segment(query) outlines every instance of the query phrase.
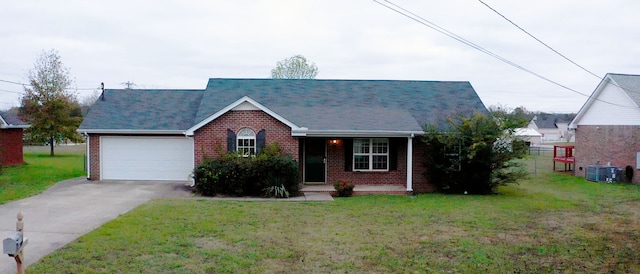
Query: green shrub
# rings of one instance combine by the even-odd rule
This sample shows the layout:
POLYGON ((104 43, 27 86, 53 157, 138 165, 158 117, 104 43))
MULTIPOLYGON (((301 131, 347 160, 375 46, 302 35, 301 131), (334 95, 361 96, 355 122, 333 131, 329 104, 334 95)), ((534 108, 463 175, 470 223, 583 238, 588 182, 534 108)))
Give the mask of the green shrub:
POLYGON ((348 197, 352 196, 353 192, 353 190, 355 186, 351 180, 349 180, 342 179, 334 182, 334 188, 336 189, 338 196, 343 197, 348 197))
POLYGON ((299 178, 298 163, 289 155, 284 154, 276 142, 264 147, 256 157, 244 157, 234 154, 225 154, 215 159, 211 159, 204 162, 194 169, 195 190, 205 196, 212 196, 219 194, 241 196, 271 196, 276 189, 275 187, 283 187, 287 193, 294 193, 298 191, 299 178))
POLYGON ((226 155, 221 158, 207 161, 195 168, 194 173, 195 187, 196 191, 206 196, 213 196, 217 194, 236 195, 244 195, 245 184, 249 177, 248 174, 249 166, 243 158, 235 157, 230 155, 226 155))
POLYGON ((429 179, 442 193, 459 193, 486 194, 495 193, 496 187, 514 183, 528 175, 521 164, 513 160, 521 158, 525 156, 527 148, 525 143, 513 137, 515 123, 506 123, 493 117, 485 116, 477 113, 470 117, 458 116, 449 120, 450 128, 445 131, 441 131, 434 126, 429 126, 423 138, 425 145, 425 164, 428 170, 427 175, 429 179))
POLYGON ((252 159, 252 179, 253 183, 247 191, 250 195, 257 195, 262 194, 263 190, 268 187, 284 185, 287 190, 291 193, 297 192, 299 187, 299 174, 298 163, 289 155, 281 154, 270 154, 262 153, 264 150, 275 151, 271 149, 266 149, 272 145, 265 147, 256 158, 252 159))

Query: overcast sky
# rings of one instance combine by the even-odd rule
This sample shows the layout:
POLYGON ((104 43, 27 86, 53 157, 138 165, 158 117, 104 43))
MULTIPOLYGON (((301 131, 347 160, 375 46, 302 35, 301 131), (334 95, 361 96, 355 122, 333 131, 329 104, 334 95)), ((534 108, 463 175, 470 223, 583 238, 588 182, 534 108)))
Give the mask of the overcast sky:
MULTIPOLYGON (((554 112, 577 112, 587 98, 509 65, 394 12, 370 0, 338 0, 304 1, 300 0, 176 1, 71 1, 4 1, 0 10, 0 80, 23 83, 36 58, 43 50, 56 49, 80 89, 98 87, 101 81, 108 88, 123 88, 122 82, 132 81, 139 88, 204 89, 209 78, 268 78, 277 61, 298 54, 304 55, 319 67, 318 79, 372 79, 407 80, 470 81, 486 106, 501 105, 513 108, 524 105, 528 110, 554 112)), ((392 2, 520 66, 584 94, 591 94, 606 72, 640 74, 640 15, 640 0, 540 0, 536 1, 484 0, 490 6, 562 54, 600 77, 595 77, 562 58, 534 40, 476 0, 421 1, 396 0, 392 2)), ((0 82, 0 110, 19 105, 21 85, 0 82)), ((80 98, 91 94, 92 90, 77 90, 80 98)))

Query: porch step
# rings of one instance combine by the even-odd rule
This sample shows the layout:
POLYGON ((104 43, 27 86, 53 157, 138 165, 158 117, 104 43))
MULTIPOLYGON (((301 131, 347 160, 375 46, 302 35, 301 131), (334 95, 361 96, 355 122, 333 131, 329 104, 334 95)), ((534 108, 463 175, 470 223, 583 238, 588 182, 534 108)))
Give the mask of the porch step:
MULTIPOLYGON (((407 193, 405 186, 393 185, 356 185, 354 188, 354 195, 384 194, 395 195, 406 195, 407 193)), ((337 196, 335 189, 332 185, 304 185, 300 190, 301 192, 306 193, 329 193, 333 196, 337 196)))

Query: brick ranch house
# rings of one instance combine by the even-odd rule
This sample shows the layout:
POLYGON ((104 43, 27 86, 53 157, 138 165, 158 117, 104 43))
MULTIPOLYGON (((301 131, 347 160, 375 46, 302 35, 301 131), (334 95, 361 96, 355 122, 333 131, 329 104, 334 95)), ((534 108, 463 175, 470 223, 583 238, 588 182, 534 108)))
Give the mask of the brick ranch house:
POLYGON ((5 112, 0 112, 0 165, 4 166, 8 166, 24 164, 23 151, 23 134, 25 129, 29 127, 29 125, 25 123, 12 114, 5 112))
POLYGON ((634 174, 633 179, 634 184, 640 183, 640 140, 640 75, 633 75, 608 73, 603 79, 572 121, 568 127, 575 129, 575 175, 585 177, 587 167, 593 165, 609 165, 624 169, 630 167, 634 174))
POLYGON ((337 179, 351 179, 357 185, 374 185, 395 186, 404 191, 426 192, 434 190, 426 179, 422 158, 423 149, 419 136, 424 133, 424 124, 445 125, 447 117, 460 113, 467 116, 474 112, 488 112, 469 82, 359 80, 214 79, 210 79, 205 90, 117 90, 107 89, 90 110, 78 131, 88 137, 88 180, 189 180, 193 168, 209 157, 217 157, 220 151, 239 152, 246 155, 254 154, 266 144, 276 142, 299 163, 302 183, 309 185, 332 185, 337 179))

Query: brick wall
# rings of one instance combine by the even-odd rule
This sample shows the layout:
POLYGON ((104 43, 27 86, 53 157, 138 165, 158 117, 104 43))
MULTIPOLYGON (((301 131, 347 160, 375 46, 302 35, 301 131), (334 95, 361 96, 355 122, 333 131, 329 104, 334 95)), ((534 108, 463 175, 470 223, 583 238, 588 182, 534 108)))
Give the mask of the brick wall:
POLYGON ((260 130, 265 129, 266 140, 266 144, 270 144, 274 142, 278 142, 279 146, 288 154, 292 155, 295 160, 299 160, 298 153, 299 141, 291 136, 291 128, 264 112, 259 110, 246 110, 242 111, 230 111, 208 124, 197 130, 194 135, 195 162, 196 166, 206 158, 218 157, 220 150, 227 152, 227 128, 237 133, 242 128, 246 127, 251 129, 257 134, 260 130))
POLYGON ((89 171, 90 171, 88 180, 100 180, 100 154, 99 156, 100 148, 100 135, 93 134, 89 134, 89 165, 90 163, 89 171))
MULTIPOLYGON (((407 161, 407 147, 405 138, 399 138, 397 149, 398 149, 397 158, 397 170, 385 172, 363 172, 345 171, 345 161, 344 142, 338 138, 338 144, 327 144, 327 184, 333 184, 336 180, 343 179, 351 180, 357 185, 398 185, 406 187, 407 161)), ((433 188, 428 182, 424 174, 425 170, 422 162, 424 151, 418 138, 413 138, 413 174, 412 176, 414 192, 432 192, 433 188)))
POLYGON ((4 166, 20 165, 24 163, 23 152, 23 129, 0 129, 0 163, 4 166))
POLYGON ((606 165, 610 162, 612 166, 623 168, 630 165, 634 170, 633 183, 640 184, 640 173, 636 168, 636 153, 640 151, 640 127, 636 126, 579 126, 576 131, 575 152, 575 175, 585 177, 587 165, 606 165))

